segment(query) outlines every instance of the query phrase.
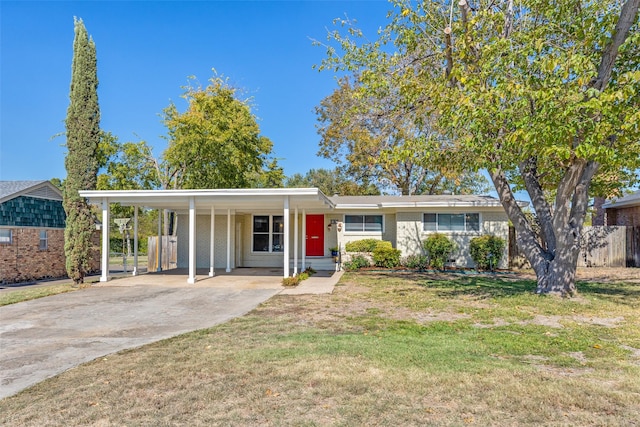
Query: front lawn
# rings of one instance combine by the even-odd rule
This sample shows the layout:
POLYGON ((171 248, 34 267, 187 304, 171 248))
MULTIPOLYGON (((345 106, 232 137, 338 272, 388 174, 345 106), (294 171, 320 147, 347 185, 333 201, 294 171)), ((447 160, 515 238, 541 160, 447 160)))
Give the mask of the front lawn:
POLYGON ((535 282, 514 275, 505 277, 367 273, 346 273, 332 295, 276 296, 248 314, 216 327, 101 358, 0 401, 0 425, 301 425, 305 426, 402 425, 635 425, 640 415, 640 286, 629 283, 579 283, 580 296, 571 300, 534 296, 535 282))

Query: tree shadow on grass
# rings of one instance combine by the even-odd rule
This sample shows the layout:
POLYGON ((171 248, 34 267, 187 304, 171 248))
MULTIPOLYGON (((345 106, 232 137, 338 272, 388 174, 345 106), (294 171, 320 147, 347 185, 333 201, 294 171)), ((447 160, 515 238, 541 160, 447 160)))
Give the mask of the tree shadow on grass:
POLYGON ((522 279, 515 277, 507 277, 501 274, 461 274, 442 272, 378 272, 372 274, 392 279, 405 278, 412 281, 419 286, 437 290, 438 296, 452 298, 459 296, 471 296, 481 299, 499 297, 504 297, 535 292, 536 282, 532 280, 522 279))
MULTIPOLYGON (((534 294, 536 289, 536 281, 528 279, 508 278, 497 276, 464 276, 452 275, 447 278, 442 276, 437 278, 424 277, 416 281, 420 285, 439 290, 438 295, 447 298, 461 296, 474 297, 478 299, 501 298, 525 294, 534 294)), ((622 304, 633 307, 640 306, 640 286, 631 283, 617 282, 577 281, 578 296, 593 296, 611 301, 617 304, 622 304)))
POLYGON ((615 303, 627 305, 633 307, 640 307, 640 285, 622 282, 609 282, 605 283, 594 281, 580 281, 576 284, 579 295, 587 296, 588 295, 608 300, 615 303))
POLYGON ((474 297, 478 299, 500 298, 524 294, 531 294, 535 292, 536 286, 536 282, 532 280, 505 279, 498 276, 456 276, 452 275, 447 279, 443 280, 442 278, 434 279, 426 277, 418 281, 419 285, 439 290, 437 295, 449 298, 461 296, 474 297))

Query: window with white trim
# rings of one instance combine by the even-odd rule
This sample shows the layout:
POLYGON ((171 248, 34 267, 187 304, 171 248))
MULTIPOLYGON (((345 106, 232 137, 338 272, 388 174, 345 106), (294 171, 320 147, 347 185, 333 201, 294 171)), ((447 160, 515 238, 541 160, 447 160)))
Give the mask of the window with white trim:
POLYGON ((40 231, 39 242, 39 249, 42 251, 46 251, 48 248, 48 235, 47 230, 42 230, 40 231))
POLYGON ((344 223, 346 232, 383 232, 383 215, 345 215, 344 223))
POLYGON ((255 215, 253 218, 253 243, 252 247, 254 252, 284 252, 284 217, 281 215, 255 215))
POLYGON ((454 214, 436 213, 423 213, 423 231, 462 231, 475 232, 480 231, 480 218, 479 213, 458 213, 454 214))
POLYGON ((10 229, 0 229, 0 244, 12 244, 12 230, 10 229))

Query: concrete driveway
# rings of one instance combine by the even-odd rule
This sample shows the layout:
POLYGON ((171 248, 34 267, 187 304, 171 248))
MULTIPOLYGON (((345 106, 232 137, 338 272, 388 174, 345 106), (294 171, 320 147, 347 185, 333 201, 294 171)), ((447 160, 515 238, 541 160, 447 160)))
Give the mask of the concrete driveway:
POLYGON ((96 284, 87 289, 0 307, 0 398, 7 397, 47 378, 54 376, 80 364, 117 351, 135 347, 190 331, 210 327, 246 313, 282 290, 280 284, 282 276, 277 274, 259 275, 254 271, 246 275, 237 270, 231 275, 221 275, 211 278, 200 275, 195 285, 186 285, 186 276, 150 274, 116 280, 103 284, 96 284))

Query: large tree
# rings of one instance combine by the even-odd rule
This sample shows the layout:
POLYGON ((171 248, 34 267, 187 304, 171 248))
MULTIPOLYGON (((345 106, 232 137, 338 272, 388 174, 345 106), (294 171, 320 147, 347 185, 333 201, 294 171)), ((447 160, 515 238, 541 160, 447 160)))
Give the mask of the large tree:
POLYGON ((97 151, 101 136, 100 125, 100 113, 97 90, 98 86, 96 49, 93 40, 89 37, 82 19, 74 19, 75 34, 73 48, 72 74, 70 92, 70 100, 66 120, 66 146, 68 151, 65 160, 67 174, 64 184, 64 199, 63 203, 66 214, 65 243, 66 267, 68 275, 77 284, 83 283, 85 275, 89 272, 89 265, 92 249, 92 236, 95 231, 95 221, 90 207, 83 198, 79 196, 79 191, 95 189, 99 162, 97 151))
MULTIPOLYGON (((330 34, 340 47, 329 46, 329 55, 323 66, 356 72, 369 71, 371 76, 365 85, 375 92, 377 84, 392 75, 404 82, 401 87, 409 104, 418 106, 424 115, 435 120, 439 131, 455 142, 447 148, 448 161, 488 171, 506 212, 517 231, 517 242, 528 258, 537 276, 537 293, 575 294, 575 274, 582 228, 590 196, 609 193, 638 179, 636 172, 640 162, 640 35, 638 25, 638 0, 568 1, 502 0, 493 2, 461 0, 457 2, 428 1, 420 2, 399 1, 390 24, 375 43, 360 43, 353 35, 357 30, 343 36, 339 31, 330 34), (537 234, 529 216, 525 215, 514 196, 515 188, 528 191, 540 230, 537 234)), ((428 147, 438 151, 437 143, 428 147)))
POLYGON ((221 77, 213 77, 206 88, 187 86, 184 96, 188 103, 187 111, 181 113, 173 102, 164 110, 164 122, 167 127, 169 144, 162 157, 173 183, 174 188, 232 188, 249 187, 256 183, 266 167, 275 168, 274 162, 268 163, 273 143, 266 137, 261 135, 256 118, 252 113, 249 101, 239 99, 237 90, 229 85, 221 77))
POLYGON ((396 81, 395 74, 387 74, 373 83, 370 70, 354 73, 351 80, 345 77, 339 80, 337 89, 329 96, 322 100, 316 111, 319 121, 318 132, 321 137, 318 154, 337 163, 344 173, 358 180, 367 180, 379 183, 383 189, 405 195, 422 194, 441 194, 447 192, 458 194, 476 194, 489 192, 489 181, 481 174, 467 168, 461 163, 454 164, 447 162, 446 148, 451 145, 445 136, 438 132, 433 123, 434 118, 424 113, 423 106, 407 101, 406 90, 401 90, 405 80, 396 81))

